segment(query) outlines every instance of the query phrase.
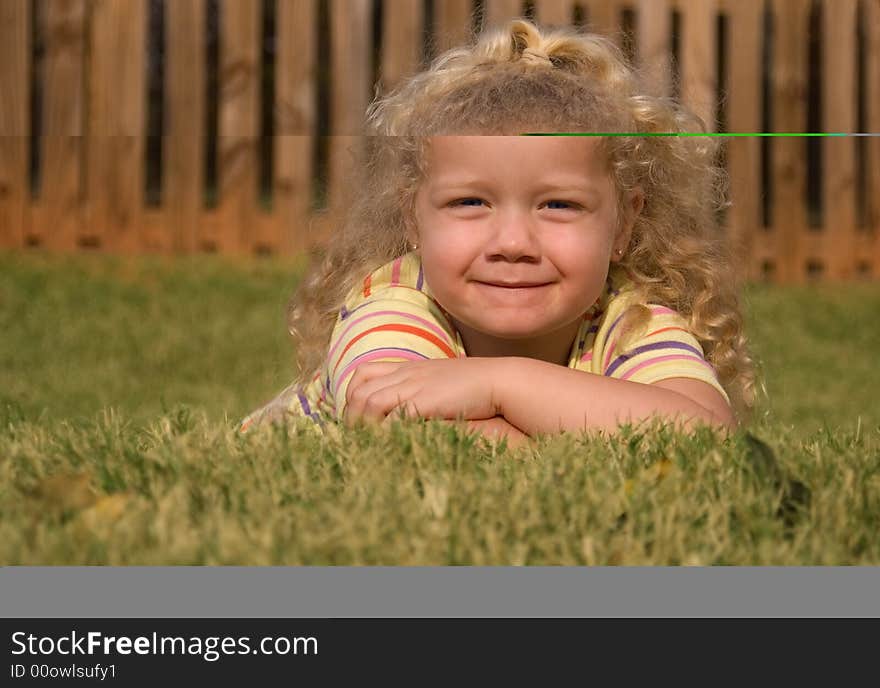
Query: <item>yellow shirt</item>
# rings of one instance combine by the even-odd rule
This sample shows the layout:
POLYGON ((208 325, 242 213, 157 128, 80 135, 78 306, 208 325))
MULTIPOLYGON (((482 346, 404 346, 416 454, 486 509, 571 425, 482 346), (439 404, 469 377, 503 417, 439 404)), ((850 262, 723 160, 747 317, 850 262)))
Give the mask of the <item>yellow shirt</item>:
MULTIPOLYGON (((409 253, 386 264, 366 277, 362 285, 350 293, 338 316, 331 338, 325 362, 318 374, 304 384, 296 380, 268 403, 245 418, 238 427, 242 432, 261 422, 309 417, 320 427, 328 420, 341 420, 345 407, 347 386, 357 366, 370 361, 400 361, 467 357, 465 347, 449 316, 436 300, 424 279, 420 258, 417 253, 409 253)), ((672 309, 658 304, 646 304, 652 315, 641 333, 623 341, 618 327, 624 311, 636 301, 633 286, 619 266, 613 265, 602 294, 585 313, 571 347, 568 368, 648 384, 671 378, 690 378, 707 382, 728 399, 698 341, 688 330, 686 320, 672 309)))

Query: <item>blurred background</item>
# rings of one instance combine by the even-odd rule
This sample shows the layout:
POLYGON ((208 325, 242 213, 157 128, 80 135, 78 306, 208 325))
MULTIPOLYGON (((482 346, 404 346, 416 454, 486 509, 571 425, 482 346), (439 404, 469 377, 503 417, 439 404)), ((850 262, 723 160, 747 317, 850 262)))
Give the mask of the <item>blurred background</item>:
MULTIPOLYGON (((880 2, 874 0, 222 0, 2 0, 0 14, 0 246, 72 251, 100 249, 118 253, 295 254, 322 240, 344 198, 346 173, 367 102, 482 26, 521 14, 552 25, 574 24, 611 36, 646 74, 653 91, 678 96, 693 107, 713 132, 880 132, 880 2)), ((749 278, 781 282, 876 278, 880 272, 880 137, 728 138, 721 159, 731 174, 733 206, 722 219, 749 278)))
MULTIPOLYGON (((642 70, 655 93, 679 96, 716 132, 880 132, 880 0, 283 0, 0 0, 0 359, 0 418, 86 418, 111 406, 138 423, 181 403, 202 409, 214 420, 236 421, 288 384, 295 374, 284 309, 306 266, 306 249, 322 243, 345 201, 346 177, 364 111, 369 101, 484 25, 522 14, 546 24, 583 26, 611 37, 642 70)), ((770 395, 759 411, 803 434, 822 426, 880 425, 875 391, 880 385, 876 354, 880 333, 880 137, 744 137, 727 138, 720 159, 730 172, 732 205, 720 219, 750 283, 744 295, 748 332, 770 395)))

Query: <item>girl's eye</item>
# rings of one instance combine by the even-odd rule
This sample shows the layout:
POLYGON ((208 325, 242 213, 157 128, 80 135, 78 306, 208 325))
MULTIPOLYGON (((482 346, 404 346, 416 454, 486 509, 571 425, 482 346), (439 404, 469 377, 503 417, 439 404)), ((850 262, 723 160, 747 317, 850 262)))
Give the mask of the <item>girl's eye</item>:
POLYGON ((483 203, 482 199, 476 198, 464 198, 453 201, 451 205, 455 206, 474 207, 478 207, 478 204, 483 203))
POLYGON ((578 205, 566 201, 558 200, 551 200, 547 201, 545 205, 550 209, 576 209, 578 205))

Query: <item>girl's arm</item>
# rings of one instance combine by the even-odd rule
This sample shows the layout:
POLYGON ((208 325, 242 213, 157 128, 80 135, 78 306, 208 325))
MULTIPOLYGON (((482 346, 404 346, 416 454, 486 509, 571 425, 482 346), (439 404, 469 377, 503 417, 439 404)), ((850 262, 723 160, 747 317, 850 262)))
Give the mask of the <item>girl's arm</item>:
POLYGON ((727 403, 715 388, 706 382, 681 377, 663 379, 651 384, 617 379, 524 357, 474 357, 457 359, 410 362, 372 362, 361 365, 350 381, 345 417, 346 423, 368 422, 388 422, 389 415, 401 412, 414 417, 476 421, 493 424, 498 416, 527 436, 590 429, 616 429, 619 424, 657 416, 682 423, 685 428, 700 422, 731 428, 736 424, 727 403))
MULTIPOLYGON (((469 430, 474 431, 490 439, 497 439, 506 438, 510 447, 517 447, 529 441, 530 437, 514 426, 502 416, 496 416, 489 419, 469 420, 466 421, 469 430)), ((450 420, 445 422, 453 423, 458 422, 450 420)))
POLYGON ((479 420, 467 420, 463 421, 446 419, 440 419, 444 423, 467 423, 467 429, 491 440, 496 440, 506 439, 508 447, 515 448, 527 443, 531 438, 518 428, 513 426, 502 416, 496 416, 492 418, 486 418, 479 420))
POLYGON ((736 421, 729 407, 718 392, 709 385, 700 381, 679 378, 646 384, 597 375, 530 358, 510 357, 504 359, 504 366, 497 377, 496 398, 499 413, 527 435, 596 429, 615 430, 619 424, 657 416, 679 421, 686 428, 701 422, 728 429, 735 428, 736 421))

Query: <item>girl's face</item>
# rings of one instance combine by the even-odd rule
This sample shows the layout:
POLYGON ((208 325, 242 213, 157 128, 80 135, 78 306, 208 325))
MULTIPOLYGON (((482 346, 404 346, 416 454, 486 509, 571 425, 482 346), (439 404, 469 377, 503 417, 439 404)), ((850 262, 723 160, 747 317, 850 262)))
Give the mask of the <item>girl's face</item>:
MULTIPOLYGON (((417 233, 409 238, 418 243, 426 281, 439 303, 452 317, 470 356, 529 355, 567 365, 568 350, 584 313, 600 296, 611 262, 618 260, 617 249, 625 250, 633 220, 618 224, 615 190, 596 148, 597 140, 587 137, 451 136, 430 139, 428 173, 415 198, 417 233)), ((641 196, 628 200, 636 214, 641 206, 641 196)))

